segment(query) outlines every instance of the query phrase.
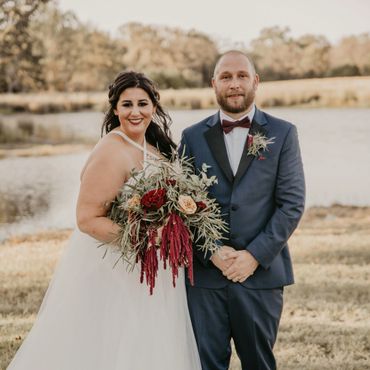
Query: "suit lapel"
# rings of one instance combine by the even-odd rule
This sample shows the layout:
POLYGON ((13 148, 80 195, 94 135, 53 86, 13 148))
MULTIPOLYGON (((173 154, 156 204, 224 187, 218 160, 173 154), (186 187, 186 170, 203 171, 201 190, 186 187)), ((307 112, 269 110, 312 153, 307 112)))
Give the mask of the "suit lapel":
MULTIPOLYGON (((252 155, 248 155, 248 140, 246 140, 241 158, 236 175, 235 176, 234 185, 237 184, 248 169, 248 168, 255 157, 252 155)), ((266 123, 265 122, 262 115, 262 112, 256 109, 256 112, 253 119, 249 134, 252 135, 256 134, 258 132, 263 135, 267 135, 267 131, 265 127, 261 126, 266 123)))
POLYGON ((228 158, 225 144, 224 140, 223 133, 219 119, 219 114, 217 113, 213 118, 209 125, 210 129, 204 134, 212 153, 214 156, 220 167, 229 181, 233 183, 233 175, 228 158))

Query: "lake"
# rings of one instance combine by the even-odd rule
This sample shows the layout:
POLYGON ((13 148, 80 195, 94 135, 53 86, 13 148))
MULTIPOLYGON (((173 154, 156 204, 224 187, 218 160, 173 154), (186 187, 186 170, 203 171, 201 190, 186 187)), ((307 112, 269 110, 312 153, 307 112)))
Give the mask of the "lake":
MULTIPOLYGON (((353 108, 331 109, 275 108, 266 110, 267 112, 296 124, 299 133, 307 185, 307 206, 327 206, 337 203, 345 205, 370 206, 370 108, 353 108)), ((7 205, 0 207, 0 211, 12 213, 16 216, 5 220, 0 226, 0 240, 13 234, 34 232, 50 228, 65 228, 74 226, 75 205, 79 184, 79 173, 88 155, 88 151, 83 153, 45 157, 9 158, 0 160, 0 202, 7 205)), ((45 125, 60 127, 76 136, 81 136, 94 140, 99 139, 102 114, 95 112, 77 112, 79 113, 36 115, 23 115, 1 116, 2 121, 26 118, 45 125)), ((214 110, 196 110, 192 111, 176 111, 170 112, 174 122, 172 128, 174 139, 178 141, 184 128, 215 112, 214 110)))

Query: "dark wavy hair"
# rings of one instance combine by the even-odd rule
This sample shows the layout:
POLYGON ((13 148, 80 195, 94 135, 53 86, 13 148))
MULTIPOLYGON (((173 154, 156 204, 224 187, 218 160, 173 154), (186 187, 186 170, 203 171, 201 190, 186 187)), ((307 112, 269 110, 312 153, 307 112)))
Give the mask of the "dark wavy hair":
POLYGON ((156 109, 156 111, 146 131, 145 136, 147 142, 157 148, 166 158, 171 159, 176 146, 172 140, 169 128, 172 122, 170 117, 167 112, 165 112, 160 103, 160 95, 153 81, 148 78, 144 74, 132 71, 126 71, 118 74, 113 82, 109 87, 108 97, 110 106, 105 115, 101 131, 101 136, 108 133, 115 128, 121 126, 118 118, 114 113, 114 109, 116 109, 119 98, 122 92, 128 88, 141 88, 147 93, 156 109))

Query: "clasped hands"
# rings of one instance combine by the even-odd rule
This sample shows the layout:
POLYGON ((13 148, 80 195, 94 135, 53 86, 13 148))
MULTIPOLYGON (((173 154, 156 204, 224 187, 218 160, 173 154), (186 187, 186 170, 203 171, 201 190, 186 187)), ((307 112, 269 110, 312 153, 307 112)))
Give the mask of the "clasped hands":
POLYGON ((246 250, 237 251, 233 248, 229 246, 222 246, 219 250, 212 255, 211 260, 214 265, 219 268, 225 277, 234 282, 244 282, 248 277, 252 275, 258 266, 258 262, 253 256, 253 255, 246 250))

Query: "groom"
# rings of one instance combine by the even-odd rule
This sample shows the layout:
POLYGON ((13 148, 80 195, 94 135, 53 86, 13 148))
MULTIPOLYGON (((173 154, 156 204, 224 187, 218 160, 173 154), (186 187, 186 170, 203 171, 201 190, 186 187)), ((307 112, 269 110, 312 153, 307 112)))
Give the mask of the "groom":
POLYGON ((256 107, 254 101, 259 79, 251 59, 240 51, 229 51, 222 55, 215 67, 212 83, 220 109, 217 113, 184 130, 180 150, 193 160, 195 168, 200 169, 203 163, 209 164, 208 176, 216 175, 219 183, 210 188, 210 195, 218 201, 229 229, 218 252, 210 256, 196 250, 194 261, 194 286, 187 285, 188 302, 203 370, 228 370, 231 352, 230 341, 232 337, 243 369, 252 370, 277 369, 273 352, 283 305, 283 287, 293 283, 292 267, 287 241, 297 226, 304 210, 305 192, 304 176, 296 127, 292 124, 263 112, 256 107))

